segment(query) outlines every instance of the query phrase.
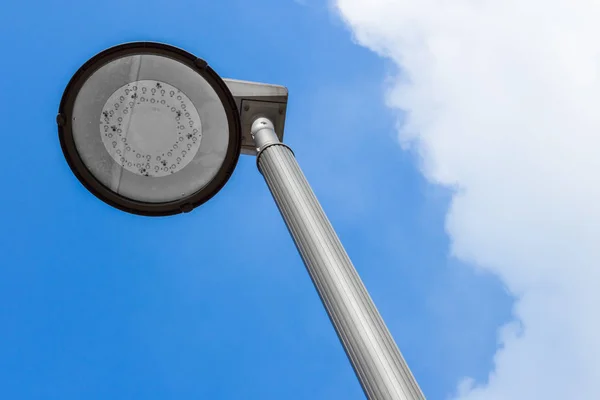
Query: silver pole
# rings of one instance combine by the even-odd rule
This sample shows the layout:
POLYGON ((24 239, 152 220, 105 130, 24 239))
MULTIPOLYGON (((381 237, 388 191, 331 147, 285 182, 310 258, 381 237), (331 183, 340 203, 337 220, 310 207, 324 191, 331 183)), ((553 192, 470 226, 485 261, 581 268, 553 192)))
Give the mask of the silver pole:
POLYGON ((257 165, 264 177, 310 275, 366 395, 369 400, 397 399, 402 400, 424 399, 424 396, 369 295, 295 159, 290 148, 279 141, 271 121, 265 118, 259 118, 252 124, 252 134, 258 150, 257 165))

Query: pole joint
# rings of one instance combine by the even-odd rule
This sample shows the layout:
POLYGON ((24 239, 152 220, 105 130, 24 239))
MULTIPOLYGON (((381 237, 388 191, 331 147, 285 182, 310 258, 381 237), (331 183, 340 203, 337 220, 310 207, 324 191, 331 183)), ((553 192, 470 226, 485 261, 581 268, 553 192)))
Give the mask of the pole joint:
POLYGON ((288 146, 280 141, 274 129, 274 125, 272 121, 264 116, 256 118, 251 127, 251 135, 255 143, 257 154, 257 165, 259 170, 262 173, 260 166, 260 157, 265 150, 272 146, 282 146, 286 148, 294 155, 292 149, 288 146))

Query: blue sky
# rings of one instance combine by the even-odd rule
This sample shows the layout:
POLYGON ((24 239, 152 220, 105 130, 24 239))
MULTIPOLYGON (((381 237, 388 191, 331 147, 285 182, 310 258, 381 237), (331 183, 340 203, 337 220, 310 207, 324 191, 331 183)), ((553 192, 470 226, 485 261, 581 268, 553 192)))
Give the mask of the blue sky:
POLYGON ((395 116, 384 106, 384 81, 394 67, 353 42, 350 33, 324 3, 297 4, 291 0, 224 1, 151 1, 115 2, 20 1, 5 5, 0 20, 2 49, 0 110, 5 141, 2 230, 0 236, 0 397, 7 399, 164 399, 168 398, 255 399, 362 399, 362 391, 252 157, 243 156, 230 182, 215 198, 190 214, 156 219, 133 216, 110 208, 87 192, 72 175, 61 153, 54 119, 65 85, 80 65, 97 52, 125 41, 150 40, 170 43, 203 57, 221 76, 286 85, 291 91, 285 140, 291 146, 428 399, 442 399, 452 394, 462 376, 486 379, 496 347, 496 329, 510 318, 511 301, 498 281, 450 258, 443 224, 450 194, 425 182, 418 170, 418 159, 397 145, 395 116))

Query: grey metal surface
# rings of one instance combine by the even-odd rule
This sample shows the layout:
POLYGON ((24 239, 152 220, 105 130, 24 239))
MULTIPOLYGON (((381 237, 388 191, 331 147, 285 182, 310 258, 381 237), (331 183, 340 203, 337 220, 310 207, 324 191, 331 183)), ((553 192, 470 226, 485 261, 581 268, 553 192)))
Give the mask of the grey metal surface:
POLYGON ((242 154, 253 155, 257 154, 256 148, 251 133, 251 124, 259 117, 265 117, 273 121, 279 139, 283 142, 288 96, 288 92, 287 88, 283 86, 230 79, 224 79, 224 81, 233 95, 240 114, 240 118, 242 133, 242 154))
POLYGON ((252 126, 252 132, 259 151, 257 161, 259 169, 263 175, 310 275, 368 399, 373 400, 408 400, 425 399, 420 389, 336 234, 297 163, 290 149, 279 141, 269 120, 260 117, 252 126))

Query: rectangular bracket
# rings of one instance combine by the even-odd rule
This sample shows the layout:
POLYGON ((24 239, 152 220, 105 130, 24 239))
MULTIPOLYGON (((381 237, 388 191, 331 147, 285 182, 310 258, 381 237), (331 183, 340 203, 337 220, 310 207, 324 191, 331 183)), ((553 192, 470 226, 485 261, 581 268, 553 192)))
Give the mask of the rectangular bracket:
POLYGON ((257 154, 256 147, 250 132, 252 123, 259 117, 266 117, 272 121, 279 139, 283 142, 286 112, 287 108, 288 92, 287 88, 281 86, 229 79, 224 79, 234 98, 240 114, 240 118, 242 133, 242 154, 253 155, 257 154))

